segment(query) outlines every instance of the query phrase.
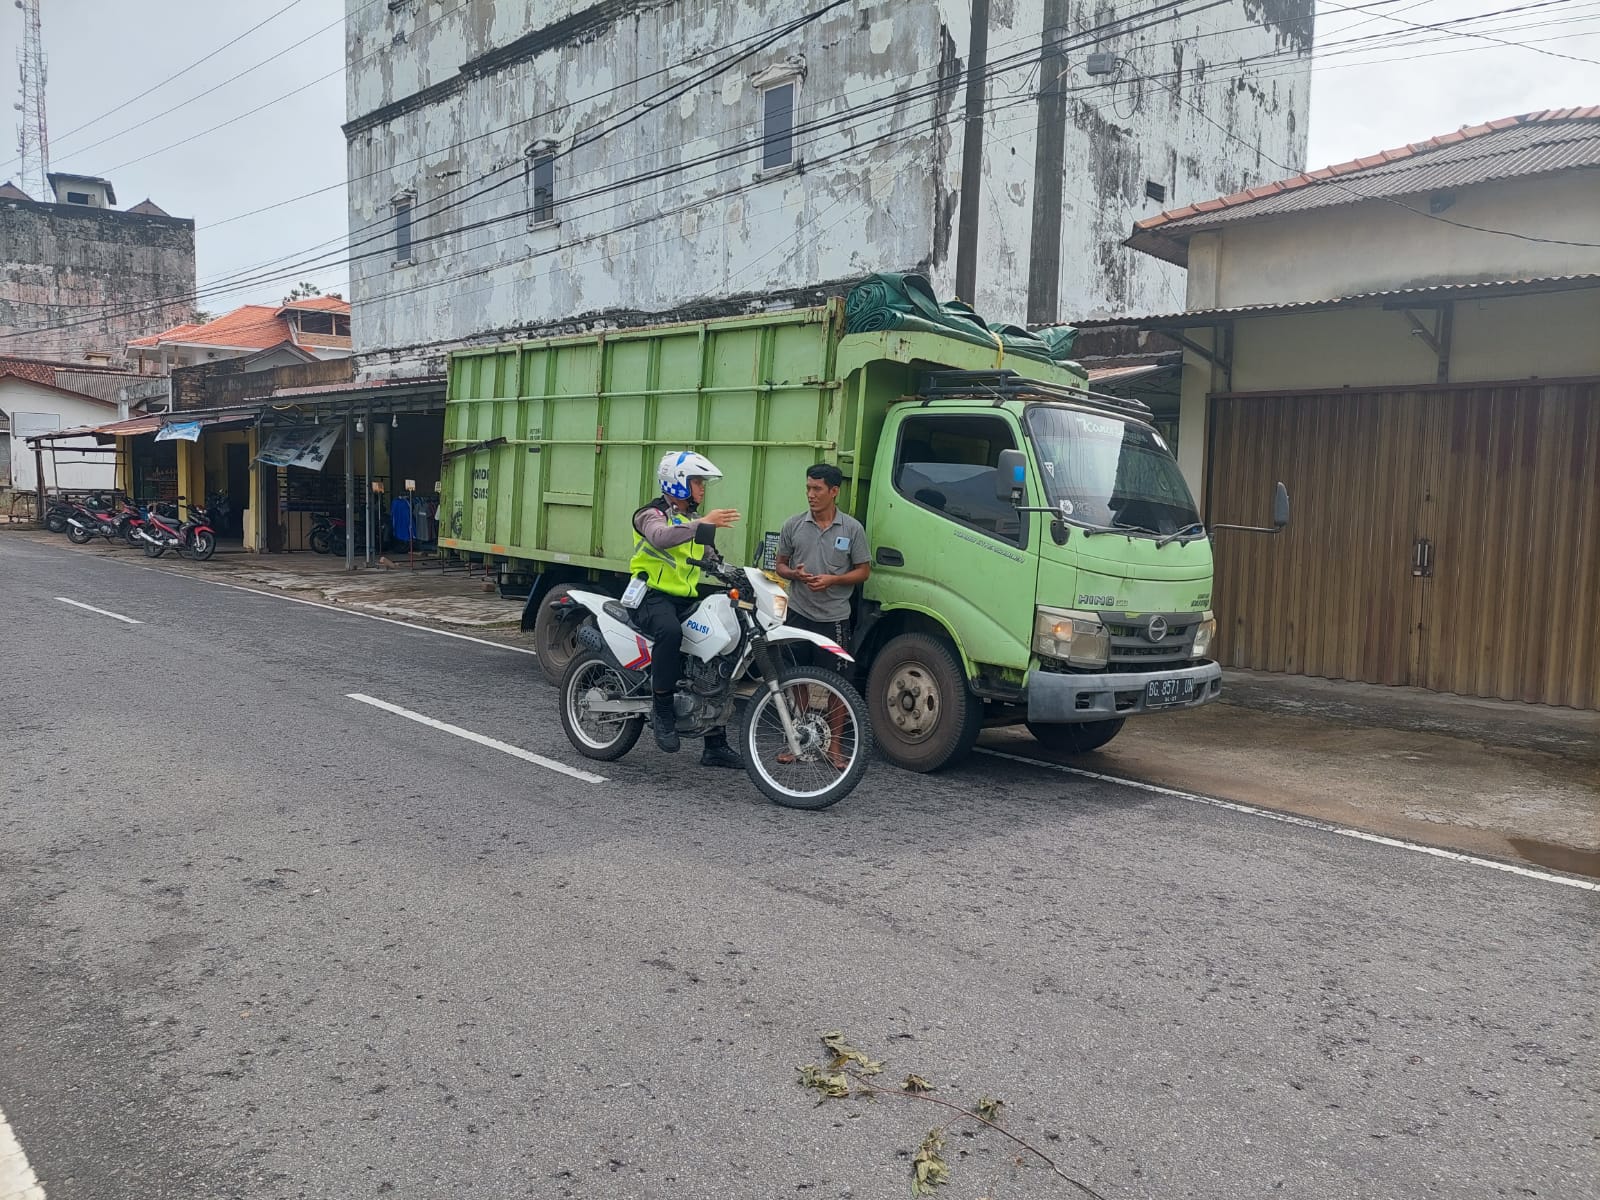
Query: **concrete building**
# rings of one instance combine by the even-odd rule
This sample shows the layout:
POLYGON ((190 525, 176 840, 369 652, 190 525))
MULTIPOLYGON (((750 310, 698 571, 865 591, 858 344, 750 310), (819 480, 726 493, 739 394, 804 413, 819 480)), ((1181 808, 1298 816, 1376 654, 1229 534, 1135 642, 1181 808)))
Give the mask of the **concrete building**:
POLYGON ((109 180, 54 173, 49 178, 55 202, 37 202, 9 183, 0 187, 0 353, 63 361, 121 365, 130 340, 192 316, 196 284, 194 222, 169 216, 147 200, 127 212, 113 208, 117 198, 109 180))
MULTIPOLYGON (((966 66, 975 50, 969 0, 881 0, 836 6, 815 19, 775 0, 473 1, 442 12, 420 0, 347 4, 350 216, 355 343, 369 371, 413 371, 451 345, 599 323, 637 323, 668 313, 742 311, 759 304, 808 303, 873 271, 921 271, 945 294, 958 294, 966 66)), ((988 21, 981 170, 967 181, 977 263, 970 300, 988 317, 1051 324, 1064 316, 1171 307, 1181 294, 1181 271, 1121 245, 1128 224, 1178 202, 1245 188, 1303 163, 1313 2, 1240 0, 1149 15, 1051 0, 994 0, 988 21)))
POLYGON ((1136 224, 1129 246, 1188 271, 1184 310, 1097 322, 1172 339, 1183 347, 1177 455, 1209 521, 1262 523, 1275 481, 1288 484, 1296 515, 1282 538, 1216 534, 1219 659, 1229 665, 1600 710, 1600 248, 1600 105, 1510 117, 1160 214, 1136 224))

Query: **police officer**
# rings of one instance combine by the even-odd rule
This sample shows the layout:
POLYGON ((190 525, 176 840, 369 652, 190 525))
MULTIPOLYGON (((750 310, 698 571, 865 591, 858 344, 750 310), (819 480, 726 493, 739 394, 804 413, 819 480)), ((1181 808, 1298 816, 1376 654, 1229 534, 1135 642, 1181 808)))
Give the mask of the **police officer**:
MULTIPOLYGON (((634 513, 635 549, 629 572, 636 579, 643 576, 648 589, 635 611, 634 623, 652 639, 651 675, 653 695, 652 732, 661 751, 672 753, 680 749, 673 699, 682 675, 682 622, 697 601, 700 570, 687 561, 699 548, 694 541, 696 528, 702 523, 721 528, 731 527, 741 515, 734 509, 715 509, 701 516, 695 515, 705 496, 706 480, 721 478, 722 472, 704 456, 688 451, 670 451, 657 465, 661 496, 634 513)), ((720 728, 706 734, 701 762, 703 766, 739 768, 742 764, 720 728)))

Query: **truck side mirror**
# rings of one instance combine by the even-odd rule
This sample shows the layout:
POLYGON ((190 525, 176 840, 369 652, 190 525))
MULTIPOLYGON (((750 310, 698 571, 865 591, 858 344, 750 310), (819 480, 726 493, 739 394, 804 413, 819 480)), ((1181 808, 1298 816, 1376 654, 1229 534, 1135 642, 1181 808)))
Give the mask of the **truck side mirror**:
POLYGON ((1000 451, 995 476, 996 499, 1018 505, 1023 504, 1026 494, 1026 457, 1022 450, 1009 449, 1000 451))
POLYGON ((1280 481, 1276 485, 1273 507, 1273 523, 1276 529, 1282 529, 1290 523, 1290 502, 1288 493, 1284 484, 1280 481))

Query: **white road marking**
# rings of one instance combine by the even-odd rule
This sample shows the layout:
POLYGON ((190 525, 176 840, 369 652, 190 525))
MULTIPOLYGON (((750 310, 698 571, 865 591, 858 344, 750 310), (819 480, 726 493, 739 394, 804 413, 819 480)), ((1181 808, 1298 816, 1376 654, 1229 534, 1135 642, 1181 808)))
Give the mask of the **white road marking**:
POLYGON ((1349 838, 1580 889, 1600 892, 1600 882, 1542 871, 1536 869, 1351 828, 1296 815, 1161 786, 980 747, 976 751, 993 757, 1216 807, 1248 815, 1349 838))
POLYGON ((498 649, 538 657, 534 650, 488 639, 435 628, 398 619, 308 600, 301 598, 206 578, 179 571, 124 561, 114 557, 95 555, 91 560, 160 573, 168 576, 302 605, 340 614, 372 620, 458 640, 462 640, 498 649))
POLYGON ((584 782, 595 783, 607 782, 606 778, 544 757, 505 742, 452 725, 387 702, 359 693, 348 693, 347 698, 375 707, 418 723, 487 747, 530 763, 584 782))
POLYGON ((45 1191, 34 1173, 20 1144, 12 1131, 4 1113, 0 1110, 0 1200, 45 1200, 45 1191))
POLYGON ((142 622, 117 613, 99 608, 74 600, 63 597, 55 597, 60 602, 132 625, 142 624, 142 622))

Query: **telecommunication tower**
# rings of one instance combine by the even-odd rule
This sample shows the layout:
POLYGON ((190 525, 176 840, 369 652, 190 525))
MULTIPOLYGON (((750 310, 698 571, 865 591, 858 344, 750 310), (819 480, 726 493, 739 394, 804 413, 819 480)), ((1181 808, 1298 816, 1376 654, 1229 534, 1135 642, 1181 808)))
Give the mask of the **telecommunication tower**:
POLYGON ((46 201, 52 200, 48 177, 50 169, 45 97, 47 78, 47 65, 43 47, 41 27, 41 0, 15 0, 15 6, 22 11, 24 26, 22 44, 18 56, 22 99, 14 106, 20 114, 17 143, 21 161, 20 188, 34 198, 46 201))

